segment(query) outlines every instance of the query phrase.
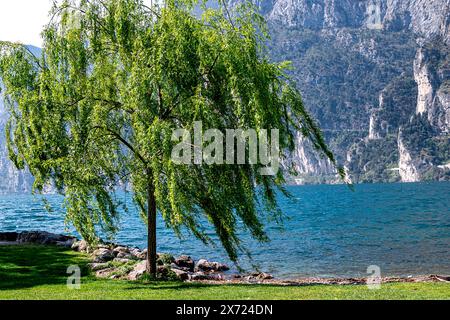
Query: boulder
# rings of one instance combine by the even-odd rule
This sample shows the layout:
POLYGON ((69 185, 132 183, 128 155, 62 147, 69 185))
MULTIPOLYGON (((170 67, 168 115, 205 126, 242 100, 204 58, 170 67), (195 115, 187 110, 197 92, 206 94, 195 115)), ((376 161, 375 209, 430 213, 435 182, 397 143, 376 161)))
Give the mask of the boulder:
POLYGON ((179 269, 173 268, 171 268, 171 271, 176 275, 179 280, 184 281, 188 280, 189 279, 189 275, 188 272, 179 269))
POLYGON ((88 265, 89 269, 93 271, 97 271, 107 269, 109 268, 109 264, 107 263, 91 263, 89 264, 88 265))
POLYGON ((142 261, 138 263, 137 263, 133 270, 129 273, 128 278, 130 280, 137 280, 140 278, 145 274, 147 265, 146 261, 142 261))
POLYGON ((271 274, 265 273, 263 272, 259 274, 256 277, 256 279, 261 280, 269 280, 274 278, 271 274))
POLYGON ((135 257, 129 253, 125 252, 119 252, 118 254, 117 252, 116 258, 120 259, 124 259, 131 260, 135 257))
POLYGON ((138 249, 134 249, 132 250, 131 251, 131 255, 134 257, 139 260, 146 260, 147 256, 147 249, 142 250, 142 251, 138 249))
POLYGON ((95 263, 101 263, 110 261, 114 259, 115 257, 112 251, 113 250, 110 250, 105 248, 101 248, 99 249, 98 249, 93 252, 94 260, 95 263))
POLYGON ((72 248, 73 245, 76 241, 76 239, 74 238, 70 239, 69 239, 65 241, 60 241, 56 242, 56 245, 64 248, 72 248))
POLYGON ((117 256, 119 254, 130 254, 130 252, 129 248, 121 246, 120 246, 113 248, 113 253, 117 256))
POLYGON ((133 260, 129 259, 121 258, 118 258, 117 257, 113 259, 113 263, 114 262, 125 264, 133 260))
POLYGON ((77 241, 72 244, 72 249, 76 251, 83 252, 87 252, 88 250, 88 243, 84 240, 79 240, 81 241, 77 241))
POLYGON ((211 272, 219 272, 228 271, 229 267, 227 265, 216 262, 210 262, 204 259, 200 259, 195 266, 195 270, 196 272, 200 271, 211 272))
POLYGON ((4 233, 0 233, 0 241, 5 242, 14 242, 16 241, 18 237, 18 233, 16 232, 2 232, 4 233))
POLYGON ((170 267, 166 265, 161 265, 157 267, 157 273, 158 277, 165 279, 167 279, 170 274, 172 271, 170 267))
POLYGON ((193 259, 189 256, 186 255, 182 255, 174 260, 174 264, 180 268, 180 269, 188 271, 194 271, 195 263, 193 259))
POLYGON ((206 274, 201 272, 197 272, 193 274, 190 274, 189 276, 189 280, 192 281, 220 281, 224 280, 224 278, 222 274, 206 274))
POLYGON ((37 231, 25 231, 18 234, 16 241, 20 243, 27 243, 47 245, 55 245, 59 242, 66 242, 75 238, 73 237, 62 235, 55 234, 47 232, 37 231))
POLYGON ((227 271, 231 269, 225 264, 223 264, 218 262, 214 262, 212 263, 214 271, 221 272, 227 271))
POLYGON ((106 269, 100 270, 96 272, 96 276, 100 278, 110 278, 113 272, 115 272, 115 269, 113 268, 110 268, 106 269))

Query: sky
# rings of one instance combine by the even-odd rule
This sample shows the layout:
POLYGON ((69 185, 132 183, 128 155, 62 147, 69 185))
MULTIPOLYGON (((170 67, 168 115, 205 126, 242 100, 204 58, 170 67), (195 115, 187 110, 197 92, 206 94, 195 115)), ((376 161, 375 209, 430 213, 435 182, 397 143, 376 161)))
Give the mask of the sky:
MULTIPOLYGON (((52 0, 0 0, 0 40, 5 41, 20 42, 24 44, 32 45, 40 47, 42 46, 42 41, 40 34, 44 25, 48 22, 49 18, 48 13, 51 7, 52 0)), ((151 0, 145 0, 146 3, 150 3, 151 0)))

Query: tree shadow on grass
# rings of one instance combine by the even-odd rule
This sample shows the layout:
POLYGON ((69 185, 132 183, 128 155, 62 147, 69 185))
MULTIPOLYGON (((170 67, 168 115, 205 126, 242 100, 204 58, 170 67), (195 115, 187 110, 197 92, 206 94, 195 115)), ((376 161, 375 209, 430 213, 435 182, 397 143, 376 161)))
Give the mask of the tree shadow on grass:
POLYGON ((0 246, 0 290, 5 290, 22 289, 42 285, 65 284, 68 276, 67 271, 68 267, 74 265, 78 265, 82 271, 82 275, 86 275, 88 271, 86 266, 87 262, 87 258, 69 250, 52 246, 22 245, 14 245, 10 246, 0 246))

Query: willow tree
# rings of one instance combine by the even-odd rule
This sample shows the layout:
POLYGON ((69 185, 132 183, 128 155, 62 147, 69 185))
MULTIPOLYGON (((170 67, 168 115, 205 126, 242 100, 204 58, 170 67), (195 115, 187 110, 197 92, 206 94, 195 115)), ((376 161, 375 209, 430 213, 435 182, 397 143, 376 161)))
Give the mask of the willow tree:
POLYGON ((224 130, 231 128, 278 129, 281 160, 294 148, 298 130, 324 155, 334 162, 333 156, 324 143, 320 131, 303 106, 300 94, 285 73, 286 64, 271 63, 264 45, 267 39, 266 25, 256 9, 249 4, 230 10, 222 1, 219 9, 204 9, 201 17, 192 14, 196 0, 167 0, 164 6, 147 6, 140 0, 67 0, 53 7, 51 19, 42 32, 44 43, 41 56, 35 57, 24 45, 1 43, 0 75, 4 84, 4 95, 10 114, 7 130, 8 149, 12 160, 19 169, 28 167, 35 178, 34 190, 39 193, 49 183, 65 196, 66 219, 88 242, 95 242, 100 227, 109 234, 116 232, 120 210, 116 192, 121 185, 131 188, 134 201, 148 227, 148 273, 156 274, 156 216, 161 214, 166 225, 179 235, 186 229, 207 244, 213 242, 204 229, 205 220, 212 225, 231 260, 236 261, 244 248, 238 236, 240 226, 261 242, 268 240, 262 224, 265 217, 280 217, 281 213, 276 200, 278 190, 285 192, 282 186, 286 172, 296 167, 286 165, 275 175, 261 175, 261 165, 247 163, 235 165, 176 164, 171 157, 176 142, 171 138, 175 129, 192 130, 196 121, 202 121, 203 129, 213 128, 224 130))

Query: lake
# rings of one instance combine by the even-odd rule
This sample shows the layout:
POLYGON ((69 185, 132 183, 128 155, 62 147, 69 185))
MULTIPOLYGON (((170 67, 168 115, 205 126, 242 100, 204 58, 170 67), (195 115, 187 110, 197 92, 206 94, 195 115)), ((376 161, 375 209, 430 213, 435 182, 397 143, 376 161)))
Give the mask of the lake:
MULTIPOLYGON (((267 233, 271 239, 270 243, 261 244, 252 240, 245 233, 241 235, 253 255, 253 262, 263 271, 271 273, 280 278, 290 278, 310 276, 331 277, 343 277, 366 276, 369 265, 379 266, 383 276, 402 276, 426 274, 450 274, 450 182, 437 183, 383 184, 356 185, 354 191, 343 185, 294 186, 288 188, 295 200, 289 200, 280 197, 279 203, 286 217, 283 227, 267 221, 267 233)), ((64 212, 61 208, 62 198, 58 196, 45 196, 56 210, 50 214, 44 208, 42 198, 26 195, 0 196, 0 231, 42 230, 58 233, 64 232, 64 212)), ((188 235, 182 240, 176 238, 172 232, 165 229, 160 219, 158 233, 158 251, 176 254, 190 254, 194 259, 205 258, 229 263, 219 244, 214 248, 208 247, 188 235)), ((117 243, 142 247, 146 246, 146 227, 134 210, 122 215, 121 229, 116 238, 117 243)), ((250 261, 243 256, 241 265, 250 269, 250 261)), ((123 194, 127 201, 132 196, 123 194)))

